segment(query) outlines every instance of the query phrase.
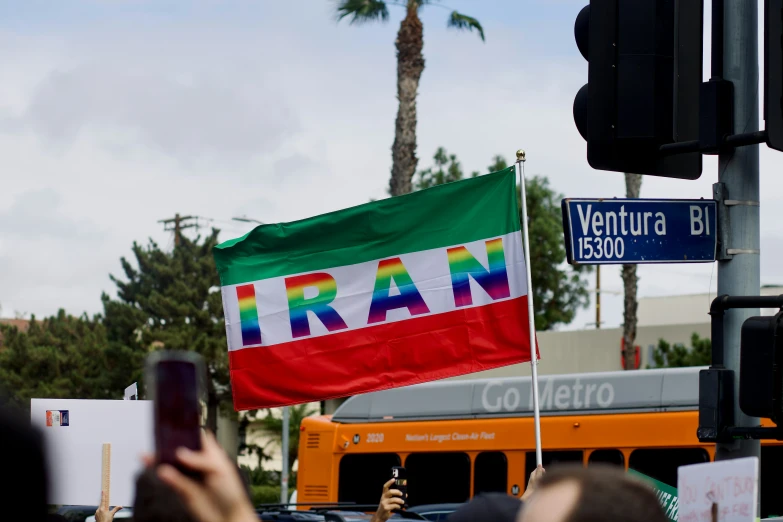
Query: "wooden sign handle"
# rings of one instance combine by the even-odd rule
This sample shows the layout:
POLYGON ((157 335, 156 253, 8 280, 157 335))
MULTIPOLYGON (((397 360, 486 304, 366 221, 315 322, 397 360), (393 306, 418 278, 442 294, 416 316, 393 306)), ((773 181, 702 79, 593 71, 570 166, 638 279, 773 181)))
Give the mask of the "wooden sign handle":
POLYGON ((103 495, 104 506, 107 510, 110 505, 110 491, 111 459, 111 443, 104 443, 102 449, 102 457, 101 484, 103 495))

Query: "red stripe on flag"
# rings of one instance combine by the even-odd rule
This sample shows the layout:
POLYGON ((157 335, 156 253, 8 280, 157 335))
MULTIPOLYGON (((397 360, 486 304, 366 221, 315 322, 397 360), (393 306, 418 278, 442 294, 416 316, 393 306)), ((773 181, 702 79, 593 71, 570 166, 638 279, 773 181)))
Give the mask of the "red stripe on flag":
POLYGON ((438 314, 275 345, 229 351, 234 406, 237 411, 312 402, 409 385, 530 361, 527 297, 510 300, 438 314))

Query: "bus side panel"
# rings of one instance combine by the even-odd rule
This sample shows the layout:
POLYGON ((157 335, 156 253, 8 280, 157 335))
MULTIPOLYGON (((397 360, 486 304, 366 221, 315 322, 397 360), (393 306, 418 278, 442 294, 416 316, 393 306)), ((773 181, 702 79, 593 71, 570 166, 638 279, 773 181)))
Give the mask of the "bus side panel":
POLYGON ((300 435, 299 450, 299 462, 297 482, 297 503, 302 504, 310 502, 315 503, 335 502, 337 494, 333 478, 338 474, 332 467, 334 448, 335 429, 333 424, 323 430, 326 424, 314 425, 306 420, 302 423, 303 429, 300 435))
POLYGON ((525 491, 526 478, 525 474, 526 470, 526 451, 504 451, 508 462, 508 494, 513 496, 520 497, 525 491))

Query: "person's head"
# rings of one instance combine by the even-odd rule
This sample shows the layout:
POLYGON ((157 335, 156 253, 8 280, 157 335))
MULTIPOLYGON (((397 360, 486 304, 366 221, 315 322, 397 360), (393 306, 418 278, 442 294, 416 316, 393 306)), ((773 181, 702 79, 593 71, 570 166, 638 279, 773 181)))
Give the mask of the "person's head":
POLYGON ((0 406, 0 460, 5 471, 4 479, 0 480, 0 504, 2 504, 3 519, 42 522, 47 519, 48 481, 42 433, 31 426, 29 416, 25 418, 18 413, 0 406))
POLYGON ((182 503, 178 495, 158 478, 154 468, 148 468, 137 477, 133 513, 134 522, 196 522, 182 503))
POLYGON ((484 493, 476 496, 469 502, 457 510, 448 517, 448 522, 514 522, 522 504, 519 499, 508 495, 504 493, 484 493))
POLYGON ((579 466, 565 466, 551 470, 544 475, 535 491, 518 515, 517 522, 615 522, 619 520, 626 522, 666 522, 667 518, 657 498, 649 486, 629 476, 620 468, 596 465, 586 468, 579 466))

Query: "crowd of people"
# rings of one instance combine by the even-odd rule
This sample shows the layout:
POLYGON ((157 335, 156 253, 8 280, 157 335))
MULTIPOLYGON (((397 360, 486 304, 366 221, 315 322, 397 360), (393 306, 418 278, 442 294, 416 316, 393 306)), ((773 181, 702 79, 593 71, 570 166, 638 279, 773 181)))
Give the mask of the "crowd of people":
MULTIPOLYGON (((575 467, 563 466, 546 472, 541 467, 532 472, 526 492, 519 498, 500 493, 480 494, 451 514, 448 520, 455 522, 623 522, 665 522, 667 518, 652 489, 615 467, 575 467)), ((180 466, 157 465, 152 454, 144 457, 145 471, 137 478, 133 514, 134 522, 259 522, 259 517, 252 504, 248 490, 235 464, 222 449, 211 434, 204 433, 201 451, 195 452, 181 447, 176 454, 180 466)), ((3 461, 4 474, 0 492, 4 520, 32 522, 55 521, 58 517, 48 513, 47 499, 48 489, 46 463, 41 434, 27 422, 0 411, 0 446, 5 454, 3 461)), ((385 484, 373 522, 385 522, 403 506, 402 493, 392 488, 393 479, 385 484)), ((102 502, 95 514, 97 522, 111 522, 120 507, 111 507, 102 502)))

